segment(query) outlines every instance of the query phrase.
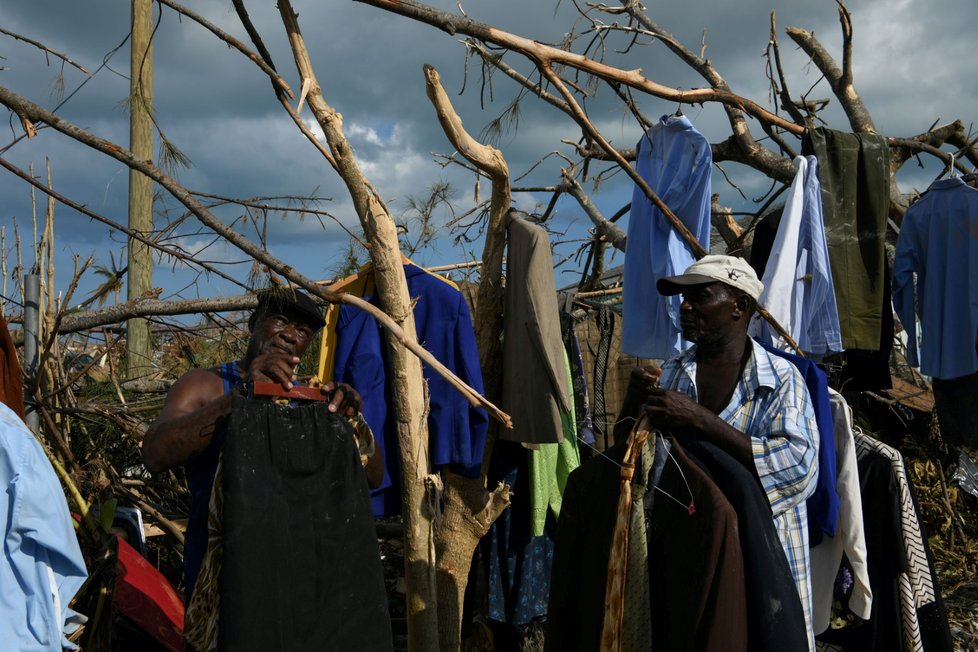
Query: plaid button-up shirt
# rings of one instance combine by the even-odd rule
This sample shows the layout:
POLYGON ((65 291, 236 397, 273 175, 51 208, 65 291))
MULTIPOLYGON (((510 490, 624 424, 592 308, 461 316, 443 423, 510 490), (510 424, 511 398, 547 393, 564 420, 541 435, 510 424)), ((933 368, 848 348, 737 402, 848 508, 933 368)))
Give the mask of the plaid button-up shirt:
MULTIPOLYGON (((814 491, 817 474, 818 433, 812 403, 803 378, 790 362, 771 355, 750 339, 753 352, 727 406, 719 415, 722 420, 751 438, 753 458, 757 473, 772 509, 775 527, 781 541, 801 598, 811 647, 815 645, 811 621, 811 592, 806 498, 814 491)), ((681 392, 698 401, 696 382, 696 345, 680 355, 664 363, 659 383, 661 387, 681 392)))

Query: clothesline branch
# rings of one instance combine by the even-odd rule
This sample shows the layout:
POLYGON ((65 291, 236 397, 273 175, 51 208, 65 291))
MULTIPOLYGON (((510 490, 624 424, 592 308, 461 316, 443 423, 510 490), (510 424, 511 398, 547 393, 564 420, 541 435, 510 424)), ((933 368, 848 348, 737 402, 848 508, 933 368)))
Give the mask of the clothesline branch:
MULTIPOLYGON (((542 73, 564 98, 571 110, 572 114, 591 139, 599 145, 628 175, 638 186, 649 201, 658 209, 684 241, 698 260, 709 253, 686 226, 654 191, 648 183, 620 154, 603 136, 594 126, 559 76, 546 64, 540 64, 542 73)), ((801 357, 805 355, 792 337, 764 307, 758 305, 757 311, 771 326, 801 357)))

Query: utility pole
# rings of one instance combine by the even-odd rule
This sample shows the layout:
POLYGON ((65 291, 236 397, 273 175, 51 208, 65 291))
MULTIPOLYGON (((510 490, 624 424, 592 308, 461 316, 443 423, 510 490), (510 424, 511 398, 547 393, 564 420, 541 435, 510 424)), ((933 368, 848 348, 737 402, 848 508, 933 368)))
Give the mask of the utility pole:
MULTIPOLYGON (((153 160, 153 136, 151 116, 153 101, 152 49, 151 43, 152 25, 152 0, 132 0, 130 91, 130 148, 136 159, 153 160)), ((150 323, 146 319, 134 318, 127 321, 127 380, 133 380, 145 377, 153 371, 150 323)), ((139 172, 129 169, 129 229, 149 237, 153 232, 152 180, 139 172)), ((144 296, 152 287, 152 256, 150 247, 130 237, 128 244, 128 273, 127 296, 130 301, 144 296)))

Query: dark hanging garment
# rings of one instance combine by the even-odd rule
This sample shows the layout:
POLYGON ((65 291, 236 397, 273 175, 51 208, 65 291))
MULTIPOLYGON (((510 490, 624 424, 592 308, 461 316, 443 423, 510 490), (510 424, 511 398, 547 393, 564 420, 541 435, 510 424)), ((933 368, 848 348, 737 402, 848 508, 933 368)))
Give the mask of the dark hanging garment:
POLYGON ((702 465, 736 511, 744 566, 748 647, 753 652, 781 652, 787 650, 805 650, 809 644, 803 610, 794 579, 774 524, 769 502, 759 483, 745 467, 727 453, 706 440, 691 440, 686 443, 687 453, 702 465))
POLYGON ((649 525, 649 562, 653 649, 680 652, 736 652, 749 650, 748 642, 744 564, 739 537, 736 512, 716 484, 685 453, 676 440, 672 440, 671 459, 664 467, 658 484, 649 525), (683 507, 689 497, 692 507, 683 507))
POLYGON ((899 591, 899 576, 908 569, 904 551, 897 483, 889 460, 879 454, 870 452, 859 456, 858 462, 859 478, 865 526, 867 558, 872 596, 871 614, 869 620, 843 629, 828 629, 817 637, 819 641, 840 646, 846 651, 873 652, 890 652, 904 649, 899 591))
POLYGON ((839 630, 828 629, 818 640, 838 645, 848 652, 888 652, 892 650, 907 650, 931 652, 950 652, 953 648, 945 609, 934 569, 926 532, 919 521, 913 487, 899 451, 858 432, 855 438, 865 524, 869 576, 873 597, 870 619, 859 625, 839 630))
POLYGON ((978 448, 978 412, 975 408, 978 403, 978 372, 964 376, 951 379, 932 378, 932 383, 936 412, 942 438, 950 444, 978 448))
POLYGON ((875 350, 849 349, 840 354, 827 358, 826 363, 841 361, 838 383, 840 391, 873 391, 892 388, 892 380, 890 372, 889 361, 894 339, 894 318, 891 306, 891 277, 889 265, 884 265, 883 298, 884 308, 881 314, 882 328, 879 347, 875 350))
POLYGON ((837 301, 844 348, 849 349, 879 350, 883 325, 881 321, 883 298, 884 242, 889 204, 889 151, 885 138, 875 134, 853 134, 820 127, 808 130, 802 154, 814 154, 818 160, 826 238, 837 301))
POLYGON ((609 424, 614 423, 615 415, 608 412, 605 400, 605 388, 612 338, 615 326, 615 315, 610 306, 600 306, 597 319, 600 336, 594 365, 593 402, 594 429, 598 447, 603 450, 612 447, 612 435, 615 428, 609 424))
POLYGON ((479 549, 487 577, 489 618, 515 626, 525 626, 537 618, 547 615, 548 598, 550 594, 551 568, 556 527, 552 516, 548 516, 544 533, 539 536, 533 536, 532 527, 530 477, 528 466, 528 450, 518 443, 499 440, 495 445, 488 475, 488 486, 494 486, 499 482, 504 482, 514 489, 510 508, 503 511, 480 542, 479 549))
MULTIPOLYGON (((744 571, 735 512, 717 486, 673 441, 671 452, 659 478, 648 524, 648 551, 652 649, 673 652, 735 652, 748 650, 744 587, 744 571)), ((553 560, 545 649, 553 652, 598 651, 605 607, 606 583, 620 487, 620 465, 628 442, 623 440, 572 472, 563 496, 553 560)))
POLYGON ((751 246, 749 263, 755 271, 759 279, 763 277, 766 268, 783 214, 784 206, 771 211, 758 221, 755 227, 751 246))
POLYGON ((223 459, 224 505, 224 550, 220 581, 221 591, 219 649, 237 652, 278 650, 301 651, 391 651, 392 638, 378 547, 374 529, 368 488, 351 428, 345 419, 329 412, 325 401, 290 407, 236 396, 233 401, 223 459))

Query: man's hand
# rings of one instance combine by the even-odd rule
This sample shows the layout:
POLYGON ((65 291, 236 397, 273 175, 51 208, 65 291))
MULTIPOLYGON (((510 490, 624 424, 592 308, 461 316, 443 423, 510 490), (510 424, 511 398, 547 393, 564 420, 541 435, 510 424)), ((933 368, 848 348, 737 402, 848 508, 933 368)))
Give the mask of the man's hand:
POLYGON ((690 432, 702 430, 712 414, 685 394, 677 391, 653 387, 649 392, 644 406, 644 410, 653 426, 660 429, 669 431, 675 434, 686 434, 690 432))
POLYGON ((660 368, 651 366, 640 366, 631 371, 626 392, 626 403, 630 400, 640 403, 644 402, 650 391, 654 388, 658 386, 658 382, 662 372, 660 368))
POLYGON ((286 391, 291 390, 295 379, 295 370, 300 361, 299 357, 285 353, 269 352, 256 356, 246 371, 244 381, 272 382, 280 384, 286 391))
POLYGON ((330 412, 337 413, 347 418, 351 418, 355 416, 360 412, 362 401, 360 394, 349 384, 331 381, 322 385, 320 388, 324 395, 332 394, 329 403, 328 408, 330 412))

